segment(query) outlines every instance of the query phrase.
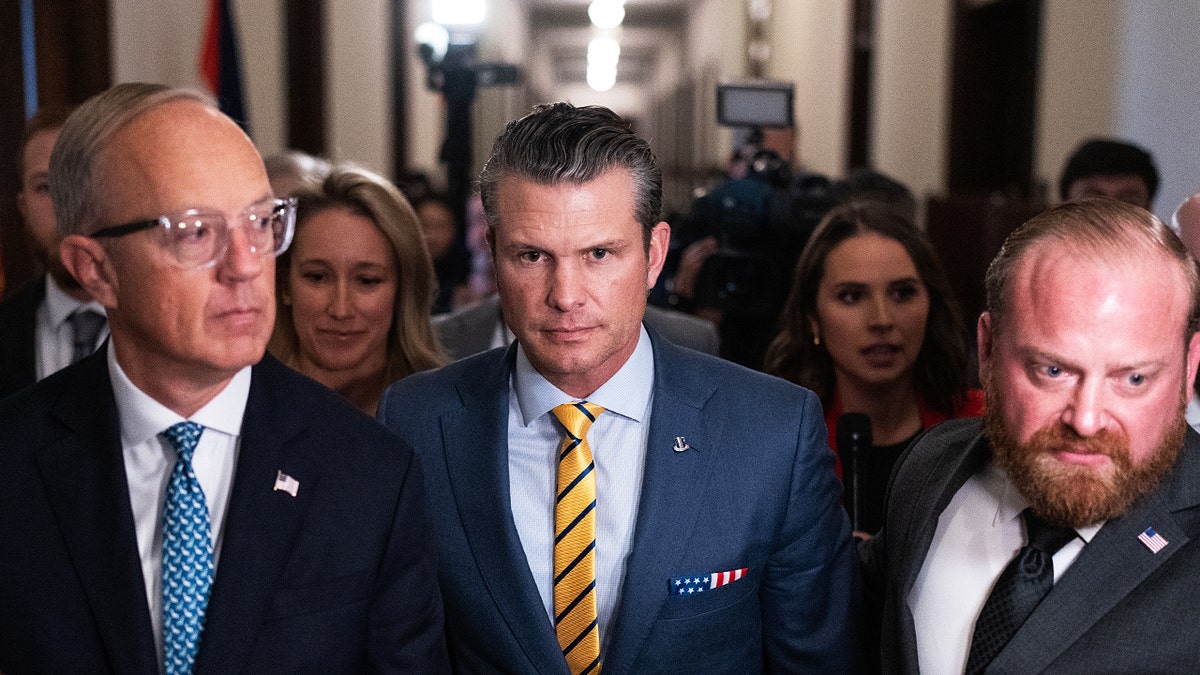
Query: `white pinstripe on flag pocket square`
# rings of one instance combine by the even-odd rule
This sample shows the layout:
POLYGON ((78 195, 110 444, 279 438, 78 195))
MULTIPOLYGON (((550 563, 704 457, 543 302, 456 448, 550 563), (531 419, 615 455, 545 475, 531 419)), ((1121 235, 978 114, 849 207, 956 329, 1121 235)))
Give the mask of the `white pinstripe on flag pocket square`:
POLYGON ((736 570, 678 577, 674 577, 669 580, 669 595, 691 595, 700 594, 730 584, 743 578, 748 573, 748 568, 741 568, 736 570))

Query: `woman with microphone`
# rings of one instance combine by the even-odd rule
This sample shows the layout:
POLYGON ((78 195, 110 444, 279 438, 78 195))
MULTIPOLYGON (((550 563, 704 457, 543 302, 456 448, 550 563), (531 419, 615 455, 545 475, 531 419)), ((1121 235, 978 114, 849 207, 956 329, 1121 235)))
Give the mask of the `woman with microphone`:
MULTIPOLYGON (((848 507, 857 502, 855 530, 873 533, 881 524, 882 506, 891 469, 901 453, 922 430, 950 418, 982 415, 982 392, 968 389, 969 354, 960 313, 932 247, 909 219, 893 207, 870 202, 849 203, 835 208, 823 219, 807 243, 797 264, 793 285, 781 315, 781 328, 766 352, 765 370, 813 390, 822 398, 831 444, 837 436, 838 419, 845 413, 861 413, 869 422, 869 443, 846 482, 858 489, 847 497, 848 507)), ((842 436, 863 440, 862 430, 842 436)))

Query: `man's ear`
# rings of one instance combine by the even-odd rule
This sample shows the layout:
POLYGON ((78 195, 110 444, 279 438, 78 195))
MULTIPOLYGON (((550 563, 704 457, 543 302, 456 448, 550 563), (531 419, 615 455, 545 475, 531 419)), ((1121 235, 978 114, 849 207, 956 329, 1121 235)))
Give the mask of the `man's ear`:
POLYGON ((95 239, 75 234, 64 237, 59 246, 59 254, 65 268, 70 272, 89 295, 107 309, 111 310, 117 306, 118 281, 104 246, 95 239))
POLYGON ((989 312, 984 311, 980 316, 977 323, 977 353, 979 365, 979 376, 980 382, 986 382, 986 372, 990 369, 994 346, 994 321, 989 312))
POLYGON ((648 251, 647 288, 652 289, 656 283, 659 275, 665 263, 668 251, 670 238, 670 225, 665 222, 659 222, 652 228, 648 251))
POLYGON ((1195 379, 1197 375, 1197 370, 1200 365, 1200 332, 1192 334, 1188 342, 1186 357, 1186 378, 1187 390, 1189 397, 1194 395, 1195 379))

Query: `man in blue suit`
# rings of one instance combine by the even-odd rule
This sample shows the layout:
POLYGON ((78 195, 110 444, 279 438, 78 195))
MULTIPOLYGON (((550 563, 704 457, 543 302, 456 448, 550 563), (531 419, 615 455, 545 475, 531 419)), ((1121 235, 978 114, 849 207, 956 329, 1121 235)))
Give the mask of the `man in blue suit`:
POLYGON ((83 288, 106 308, 112 336, 97 353, 0 402, 0 671, 117 673, 440 672, 446 669, 441 608, 421 477, 412 449, 336 395, 263 354, 274 320, 274 257, 288 246, 294 226, 294 202, 273 199, 262 161, 249 138, 203 94, 155 85, 124 83, 90 100, 66 122, 51 160, 51 189, 62 238, 63 263, 83 288))
POLYGON ((461 672, 566 673, 660 673, 849 672, 857 667, 857 581, 849 531, 817 398, 802 388, 672 344, 642 325, 643 310, 666 254, 670 228, 660 220, 661 176, 648 145, 608 109, 559 103, 540 106, 504 130, 480 179, 503 314, 517 339, 515 343, 400 382, 385 394, 379 417, 416 449, 425 471, 439 550, 439 566, 452 666, 461 672))

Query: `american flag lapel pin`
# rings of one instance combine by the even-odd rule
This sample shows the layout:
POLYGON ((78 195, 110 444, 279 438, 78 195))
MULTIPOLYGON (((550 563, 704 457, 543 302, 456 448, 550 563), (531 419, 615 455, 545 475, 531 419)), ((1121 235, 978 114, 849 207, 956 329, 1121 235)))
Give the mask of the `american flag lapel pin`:
POLYGON ((1151 553, 1156 554, 1168 545, 1169 542, 1160 534, 1155 531, 1153 527, 1148 527, 1142 533, 1138 535, 1137 539, 1151 551, 1151 553))
POLYGON ((279 470, 273 488, 274 491, 283 491, 293 497, 297 495, 299 484, 298 480, 279 470))

